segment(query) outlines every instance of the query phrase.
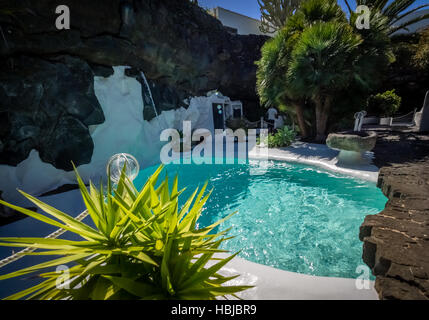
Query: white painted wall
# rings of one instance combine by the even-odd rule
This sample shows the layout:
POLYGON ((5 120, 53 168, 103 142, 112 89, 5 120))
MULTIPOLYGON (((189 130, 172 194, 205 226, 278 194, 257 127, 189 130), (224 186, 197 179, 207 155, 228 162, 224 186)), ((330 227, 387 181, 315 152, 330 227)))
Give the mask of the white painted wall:
POLYGON ((257 35, 272 35, 270 34, 266 34, 260 31, 259 27, 261 23, 260 21, 228 10, 220 7, 215 7, 217 8, 212 9, 212 12, 215 17, 221 21, 223 25, 229 27, 237 29, 239 35, 245 35, 254 34, 257 35))

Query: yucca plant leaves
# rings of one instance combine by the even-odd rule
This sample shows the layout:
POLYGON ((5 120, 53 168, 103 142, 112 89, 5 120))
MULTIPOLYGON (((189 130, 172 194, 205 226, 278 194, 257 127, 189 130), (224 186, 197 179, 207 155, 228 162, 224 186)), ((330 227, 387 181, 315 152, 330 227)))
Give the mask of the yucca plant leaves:
POLYGON ((243 286, 222 286, 236 277, 224 277, 217 272, 237 254, 224 259, 215 257, 215 253, 228 252, 219 248, 222 243, 231 238, 225 237, 229 229, 214 233, 215 229, 234 214, 229 215, 207 227, 198 230, 195 226, 211 193, 206 191, 207 183, 195 190, 183 205, 179 209, 179 197, 185 189, 178 191, 178 175, 174 178, 171 188, 167 176, 158 184, 158 180, 163 169, 161 164, 139 192, 125 174, 125 166, 122 170, 120 178, 114 188, 108 180, 106 195, 102 183, 97 187, 91 182, 86 186, 75 168, 79 188, 88 213, 96 228, 88 225, 24 192, 20 193, 54 219, 39 213, 12 205, 0 200, 0 203, 38 220, 74 233, 79 235, 85 240, 79 241, 59 239, 28 237, 16 237, 0 238, 0 246, 35 248, 38 251, 22 253, 26 255, 60 257, 1 276, 0 280, 24 276, 37 271, 44 282, 10 296, 6 299, 92 299, 96 300, 119 299, 214 299, 221 295, 232 295, 249 287, 243 286), (68 286, 57 286, 58 281, 63 281, 63 274, 52 270, 53 267, 73 264, 66 273, 69 277, 68 286), (205 267, 211 260, 216 262, 210 267, 205 267))
POLYGON ((60 228, 63 229, 74 232, 71 228, 45 216, 36 212, 10 204, 2 200, 0 200, 0 204, 1 204, 19 212, 43 222, 60 228))
POLYGON ((116 285, 121 288, 138 297, 143 298, 146 296, 152 295, 158 291, 158 288, 155 287, 151 285, 140 282, 134 281, 127 278, 110 276, 103 276, 104 278, 109 280, 116 285))
POLYGON ((235 253, 235 254, 230 256, 227 258, 222 260, 216 264, 207 269, 200 270, 200 271, 193 274, 180 286, 182 287, 190 287, 194 286, 200 282, 207 280, 207 279, 218 271, 237 255, 239 253, 235 253))
POLYGON ((163 290, 167 291, 169 295, 174 296, 175 293, 174 288, 171 282, 171 277, 169 267, 171 249, 173 242, 173 241, 166 240, 167 244, 164 253, 161 266, 161 283, 163 290))
POLYGON ((194 289, 187 289, 180 292, 181 295, 188 295, 194 297, 191 299, 198 299, 198 297, 205 296, 221 296, 235 293, 246 290, 252 288, 252 286, 226 286, 228 287, 216 286, 218 287, 213 287, 194 289))
POLYGON ((55 281, 51 279, 49 279, 37 285, 21 291, 17 293, 7 297, 3 300, 17 300, 27 296, 37 291, 47 287, 50 285, 54 284, 55 286, 55 281))
POLYGON ((31 238, 11 237, 0 237, 0 242, 4 241, 5 242, 15 242, 23 244, 39 244, 57 246, 79 246, 83 247, 90 246, 99 245, 99 242, 95 241, 76 241, 60 239, 44 238, 31 238))
POLYGON ((88 256, 92 254, 90 253, 86 253, 82 254, 78 254, 64 257, 53 260, 39 264, 10 273, 2 276, 0 276, 0 280, 3 280, 23 275, 36 271, 46 268, 52 267, 69 263, 88 256))
POLYGON ((153 265, 158 266, 158 264, 151 258, 146 254, 142 252, 133 252, 135 253, 130 253, 130 255, 141 261, 146 262, 153 265))
POLYGON ((112 282, 102 277, 99 277, 91 292, 90 293, 90 298, 93 300, 108 300, 112 295, 116 293, 115 286, 112 282))
POLYGON ((56 218, 60 220, 72 228, 74 228, 79 234, 83 234, 87 237, 95 239, 102 240, 106 239, 105 237, 92 228, 85 224, 81 222, 53 207, 24 192, 22 191, 18 191, 22 194, 29 200, 45 212, 56 218))

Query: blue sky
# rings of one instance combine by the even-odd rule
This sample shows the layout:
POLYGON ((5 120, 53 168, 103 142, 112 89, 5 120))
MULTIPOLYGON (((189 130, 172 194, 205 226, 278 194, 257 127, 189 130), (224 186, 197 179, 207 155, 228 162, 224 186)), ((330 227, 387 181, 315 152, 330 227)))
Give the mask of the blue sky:
MULTIPOLYGON (((243 14, 250 17, 258 19, 260 18, 259 7, 257 0, 199 0, 200 6, 204 7, 211 8, 219 6, 229 10, 243 14)), ((428 0, 417 0, 415 4, 411 8, 428 3, 428 0)), ((344 0, 338 0, 338 3, 343 7, 346 12, 348 11, 345 5, 344 0)), ((354 2, 353 0, 348 2, 353 6, 354 2)))

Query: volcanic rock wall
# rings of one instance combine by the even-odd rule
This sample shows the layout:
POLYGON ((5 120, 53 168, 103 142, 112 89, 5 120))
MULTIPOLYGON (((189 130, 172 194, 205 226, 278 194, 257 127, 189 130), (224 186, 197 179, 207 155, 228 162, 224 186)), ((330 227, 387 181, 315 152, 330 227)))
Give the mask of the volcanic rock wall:
MULTIPOLYGON (((90 133, 90 127, 104 122, 105 117, 94 92, 94 76, 108 77, 113 74, 112 66, 132 66, 129 75, 141 82, 140 71, 144 72, 149 81, 158 114, 163 111, 184 107, 183 100, 188 97, 202 95, 210 90, 217 89, 227 96, 244 103, 245 111, 250 118, 257 113, 258 104, 255 89, 255 60, 259 59, 260 48, 267 38, 262 36, 242 36, 229 34, 220 22, 187 0, 136 0, 132 1, 110 0, 49 0, 41 1, 23 0, 19 1, 5 0, 0 9, 0 164, 15 166, 27 158, 32 150, 37 150, 42 161, 67 171, 71 169, 70 160, 79 165, 91 162, 94 146, 90 133), (55 10, 58 5, 67 5, 70 9, 71 30, 57 30, 55 23, 57 16, 55 10)), ((144 89, 142 90, 144 120, 149 121, 156 115, 144 89)))
POLYGON ((378 186, 389 199, 384 210, 378 214, 367 216, 360 229, 360 238, 363 242, 363 260, 372 270, 376 278, 375 287, 381 299, 429 300, 429 136, 421 134, 393 132, 389 133, 380 133, 375 150, 376 157, 375 161, 377 166, 381 167, 379 177, 378 186))

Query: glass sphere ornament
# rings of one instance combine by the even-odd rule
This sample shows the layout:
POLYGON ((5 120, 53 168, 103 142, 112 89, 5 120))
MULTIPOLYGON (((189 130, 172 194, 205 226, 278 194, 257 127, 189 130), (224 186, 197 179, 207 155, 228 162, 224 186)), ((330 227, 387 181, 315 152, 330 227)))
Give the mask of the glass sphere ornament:
POLYGON ((110 178, 112 182, 116 184, 119 182, 123 168, 126 166, 125 173, 128 178, 132 181, 136 178, 140 170, 138 161, 135 157, 129 154, 125 153, 116 154, 110 158, 107 167, 107 174, 109 175, 110 170, 110 178))

